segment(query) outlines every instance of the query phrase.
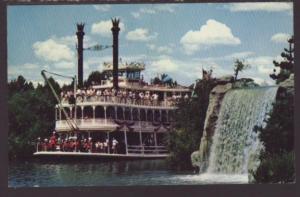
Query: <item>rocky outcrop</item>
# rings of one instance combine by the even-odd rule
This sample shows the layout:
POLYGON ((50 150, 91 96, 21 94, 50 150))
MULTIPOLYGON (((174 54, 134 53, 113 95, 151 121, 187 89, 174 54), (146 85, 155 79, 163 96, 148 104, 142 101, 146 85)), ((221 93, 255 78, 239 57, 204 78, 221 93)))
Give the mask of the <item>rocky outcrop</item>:
POLYGON ((208 108, 206 114, 206 118, 204 126, 203 135, 201 139, 199 151, 192 152, 191 159, 193 166, 198 167, 200 172, 203 172, 208 166, 208 162, 211 144, 212 144, 212 139, 216 126, 222 102, 225 95, 230 89, 235 88, 245 88, 257 87, 258 85, 254 83, 253 79, 247 78, 243 78, 238 80, 234 82, 233 76, 226 76, 216 79, 217 86, 211 91, 210 95, 208 108))
POLYGON ((278 94, 278 95, 281 94, 293 94, 293 96, 295 92, 294 87, 294 74, 291 74, 289 77, 289 78, 282 82, 277 85, 279 85, 278 94))
POLYGON ((220 80, 217 86, 211 91, 210 96, 208 108, 207 110, 205 124, 202 138, 201 139, 199 151, 195 151, 191 156, 192 163, 194 167, 199 167, 200 172, 204 171, 207 168, 208 164, 208 158, 210 149, 212 142, 212 137, 214 134, 214 132, 219 114, 222 101, 227 91, 229 91, 232 87, 232 85, 231 78, 226 78, 229 80, 220 80))

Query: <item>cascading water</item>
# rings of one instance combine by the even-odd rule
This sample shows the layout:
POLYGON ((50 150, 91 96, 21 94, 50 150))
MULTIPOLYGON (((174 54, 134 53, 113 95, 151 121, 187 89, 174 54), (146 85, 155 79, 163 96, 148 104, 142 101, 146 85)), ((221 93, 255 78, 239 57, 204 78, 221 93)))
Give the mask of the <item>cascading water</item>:
POLYGON ((208 168, 206 173, 199 175, 203 177, 222 177, 228 180, 231 176, 233 179, 237 178, 236 182, 248 182, 248 169, 256 169, 259 164, 259 153, 262 147, 262 143, 258 140, 258 133, 253 131, 255 126, 265 126, 264 120, 271 109, 277 93, 277 87, 261 87, 255 88, 235 89, 227 92, 222 102, 220 112, 211 145, 208 168))

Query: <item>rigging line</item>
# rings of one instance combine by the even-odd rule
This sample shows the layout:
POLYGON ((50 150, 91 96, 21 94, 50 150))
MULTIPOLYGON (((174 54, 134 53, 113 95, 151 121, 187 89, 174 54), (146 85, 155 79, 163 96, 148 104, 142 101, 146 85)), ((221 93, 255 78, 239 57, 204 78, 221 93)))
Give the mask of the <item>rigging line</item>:
POLYGON ((74 77, 63 75, 52 72, 44 70, 43 71, 48 73, 51 74, 62 77, 67 78, 74 79, 74 77))
POLYGON ((42 70, 41 74, 48 84, 53 94, 58 102, 58 104, 60 108, 63 112, 66 118, 66 121, 68 125, 69 125, 72 130, 77 130, 78 128, 78 127, 75 121, 72 119, 70 119, 67 113, 62 105, 61 101, 55 91, 48 79, 45 73, 45 72, 49 72, 45 70, 42 70), (70 122, 70 120, 73 120, 73 121, 70 122))

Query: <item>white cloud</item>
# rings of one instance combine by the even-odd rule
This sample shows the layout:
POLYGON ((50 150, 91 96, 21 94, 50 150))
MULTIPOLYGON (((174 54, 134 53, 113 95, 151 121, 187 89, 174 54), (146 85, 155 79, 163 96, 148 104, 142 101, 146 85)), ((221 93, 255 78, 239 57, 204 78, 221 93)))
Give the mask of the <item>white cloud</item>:
POLYGON ((159 11, 172 13, 176 11, 175 10, 176 5, 172 4, 159 4, 161 5, 156 5, 155 8, 159 11))
POLYGON ((74 62, 64 61, 60 61, 62 62, 55 63, 54 66, 55 68, 62 69, 71 69, 75 68, 75 66, 74 62))
POLYGON ((172 53, 173 49, 169 46, 157 46, 154 44, 147 44, 147 46, 150 50, 155 51, 161 54, 161 53, 164 54, 168 54, 172 53))
POLYGON ((56 41, 52 39, 49 39, 45 41, 39 41, 33 44, 33 46, 34 52, 36 56, 47 61, 56 62, 61 60, 65 60, 69 61, 74 59, 74 52, 66 45, 59 43, 56 41))
POLYGON ((175 10, 176 5, 172 4, 157 4, 159 5, 154 5, 151 7, 147 7, 140 8, 138 11, 132 12, 131 11, 131 15, 135 18, 139 18, 143 15, 146 14, 150 14, 152 15, 163 12, 169 13, 173 13, 175 10))
POLYGON ((108 5, 100 4, 98 5, 93 5, 94 8, 98 11, 106 12, 110 10, 111 9, 111 5, 108 5))
POLYGON ((144 28, 138 28, 134 30, 127 33, 126 38, 127 40, 134 41, 139 41, 143 42, 151 40, 157 37, 158 34, 156 32, 151 35, 150 33, 149 35, 149 30, 144 28))
POLYGON ((227 25, 212 19, 209 19, 206 23, 206 24, 201 26, 199 30, 194 30, 196 31, 191 30, 186 33, 185 34, 181 39, 180 42, 183 46, 184 49, 187 54, 192 54, 201 49, 205 49, 216 45, 237 45, 241 43, 240 39, 236 37, 232 34, 231 30, 227 25))
MULTIPOLYGON (((92 34, 96 34, 106 37, 108 37, 112 35, 111 28, 112 28, 112 24, 111 20, 107 20, 105 21, 100 21, 96 23, 92 24, 92 26, 91 30, 92 34)), ((120 22, 119 24, 120 30, 120 32, 124 32, 125 31, 125 27, 124 23, 120 22)))
MULTIPOLYGON (((246 62, 251 65, 251 67, 257 70, 259 74, 262 74, 268 76, 273 73, 273 69, 275 68, 273 62, 273 60, 279 61, 279 62, 283 60, 281 56, 271 57, 273 56, 257 56, 259 57, 255 57, 246 59, 246 62)), ((277 71, 278 73, 278 69, 276 69, 277 71)))
POLYGON ((23 68, 31 70, 31 69, 35 69, 39 67, 37 64, 27 63, 26 63, 21 67, 23 68))
POLYGON ((287 41, 290 37, 290 34, 284 33, 276 33, 278 34, 274 34, 271 38, 271 42, 272 41, 276 43, 287 43, 287 41))
POLYGON ((131 12, 131 14, 134 18, 138 18, 142 15, 138 12, 131 12))
POLYGON ((228 60, 235 59, 243 59, 248 57, 254 55, 254 52, 250 51, 246 51, 242 52, 239 52, 233 53, 224 57, 224 59, 228 60))
POLYGON ((225 7, 229 8, 230 11, 235 12, 241 12, 258 11, 279 12, 284 11, 292 11, 293 7, 293 4, 290 2, 265 2, 261 3, 233 3, 225 7))
MULTIPOLYGON (((25 79, 30 80, 37 77, 36 76, 37 70, 39 72, 44 69, 49 70, 49 66, 47 65, 43 65, 35 63, 23 63, 25 64, 13 65, 8 65, 7 70, 8 76, 8 80, 16 79, 19 75, 21 75, 25 77, 25 79)), ((39 74, 38 76, 41 78, 42 78, 39 74)))
POLYGON ((162 59, 155 61, 153 61, 149 67, 151 67, 152 70, 154 70, 159 73, 168 72, 175 72, 177 71, 179 67, 174 61, 169 58, 165 58, 167 59, 162 59))

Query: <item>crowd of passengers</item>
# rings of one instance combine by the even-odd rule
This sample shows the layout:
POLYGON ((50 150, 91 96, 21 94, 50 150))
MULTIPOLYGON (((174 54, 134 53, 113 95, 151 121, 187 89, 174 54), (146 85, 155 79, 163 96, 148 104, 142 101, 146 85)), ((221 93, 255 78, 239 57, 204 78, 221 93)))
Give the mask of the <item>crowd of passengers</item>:
MULTIPOLYGON (((76 93, 76 98, 77 102, 90 101, 116 102, 121 103, 131 104, 150 105, 159 105, 159 102, 162 100, 157 93, 152 93, 152 94, 148 91, 142 92, 144 91, 136 91, 120 90, 116 91, 116 90, 112 88, 113 89, 96 90, 92 88, 87 88, 89 89, 78 89, 76 93)), ((168 104, 171 105, 175 103, 177 101, 183 98, 188 99, 189 97, 187 93, 183 95, 173 93, 172 97, 168 97, 167 100, 168 104)), ((61 94, 62 102, 70 102, 71 99, 75 99, 73 91, 62 91, 61 94)))
POLYGON ((67 137, 58 137, 55 131, 49 139, 45 138, 42 142, 40 138, 38 138, 38 151, 53 151, 74 152, 85 152, 112 153, 118 153, 119 146, 119 142, 114 138, 111 140, 105 139, 107 140, 101 141, 99 140, 95 142, 94 143, 91 137, 87 138, 82 138, 80 139, 75 136, 67 137))
MULTIPOLYGON (((51 151, 74 152, 80 152, 99 153, 122 154, 126 153, 125 152, 125 145, 123 142, 119 143, 114 137, 110 141, 107 137, 104 141, 98 140, 94 141, 91 137, 87 138, 79 138, 75 136, 67 137, 60 137, 56 134, 55 130, 49 139, 45 138, 46 139, 42 140, 38 137, 37 150, 40 151, 51 151)), ((149 138, 145 143, 145 145, 153 145, 154 142, 152 138, 149 138)))

